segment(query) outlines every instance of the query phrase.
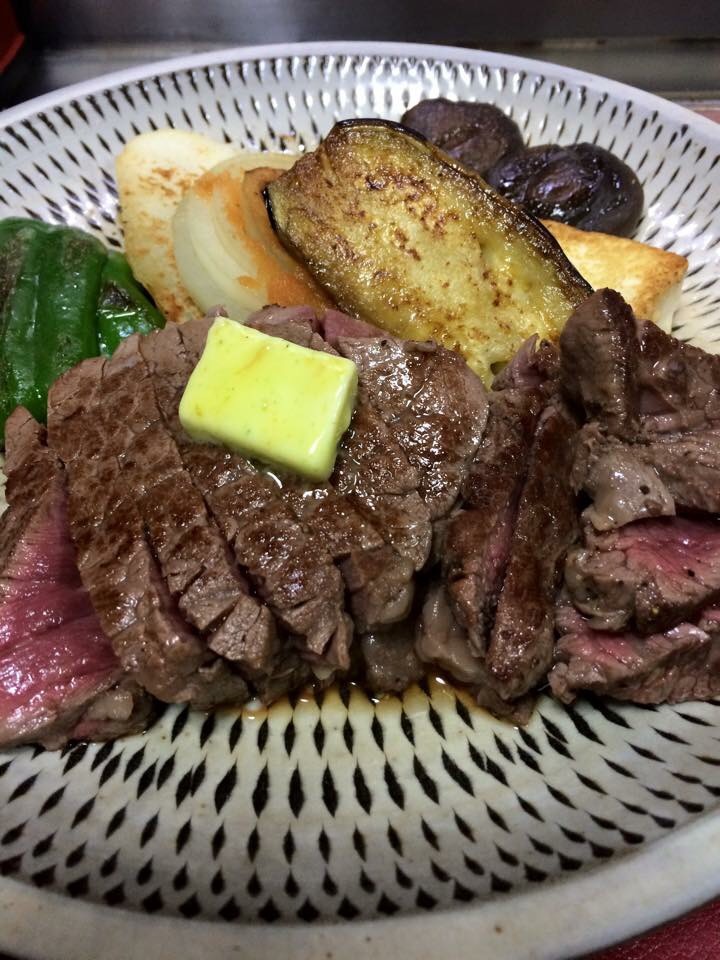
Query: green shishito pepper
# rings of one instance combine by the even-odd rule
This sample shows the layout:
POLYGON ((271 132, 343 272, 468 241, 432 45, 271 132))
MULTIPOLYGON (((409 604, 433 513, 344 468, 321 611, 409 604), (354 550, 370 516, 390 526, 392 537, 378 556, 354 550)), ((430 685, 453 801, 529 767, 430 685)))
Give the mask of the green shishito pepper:
POLYGON ((145 334, 163 325, 164 321, 158 311, 135 280, 125 257, 121 254, 112 251, 107 253, 107 258, 102 271, 96 317, 100 354, 109 355, 113 353, 121 341, 135 332, 145 334))
POLYGON ((0 220, 0 429, 4 430, 5 421, 16 405, 25 405, 38 420, 45 421, 48 389, 59 375, 86 357, 111 354, 124 338, 135 332, 146 333, 163 325, 163 318, 134 278, 125 258, 117 252, 109 251, 95 238, 81 230, 18 218, 0 220))

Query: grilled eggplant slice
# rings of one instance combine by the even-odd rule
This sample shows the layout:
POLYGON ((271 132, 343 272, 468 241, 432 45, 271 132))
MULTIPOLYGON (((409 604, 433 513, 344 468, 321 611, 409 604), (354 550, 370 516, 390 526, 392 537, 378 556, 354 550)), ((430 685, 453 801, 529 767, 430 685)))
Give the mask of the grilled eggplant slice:
POLYGON ((507 361, 525 338, 535 333, 555 339, 575 306, 589 295, 591 288, 572 266, 546 228, 514 204, 493 192, 479 176, 455 161, 420 136, 395 123, 375 120, 350 120, 337 123, 319 147, 266 187, 265 197, 270 217, 281 239, 344 311, 363 317, 391 333, 410 339, 433 339, 460 352, 487 383, 494 367, 507 361))

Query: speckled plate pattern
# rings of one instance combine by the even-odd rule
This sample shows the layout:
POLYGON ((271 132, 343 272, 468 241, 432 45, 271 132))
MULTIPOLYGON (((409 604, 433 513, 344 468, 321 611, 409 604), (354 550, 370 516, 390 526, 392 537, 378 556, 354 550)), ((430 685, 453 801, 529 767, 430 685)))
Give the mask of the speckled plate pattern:
MULTIPOLYGON (((280 950, 289 957, 375 956, 380 949, 420 958, 451 949, 456 957, 563 957, 589 950, 659 921, 720 892, 717 852, 720 830, 720 702, 643 709, 594 699, 566 708, 544 697, 530 725, 522 731, 493 720, 452 687, 430 678, 404 695, 375 702, 351 684, 283 701, 268 710, 203 714, 168 707, 148 734, 114 743, 70 746, 59 754, 28 747, 0 754, 0 948, 47 960, 131 958, 249 957, 280 950)), ((197 130, 249 149, 310 149, 339 117, 380 116, 395 119, 420 97, 442 95, 496 102, 514 117, 530 142, 590 140, 615 151, 639 173, 646 191, 646 213, 636 237, 689 256, 690 268, 676 322, 677 335, 710 345, 720 341, 720 134, 712 123, 640 91, 564 68, 477 51, 404 45, 335 43, 233 50, 156 65, 84 84, 6 112, 0 119, 0 215, 25 214, 84 227, 112 244, 121 245, 112 163, 125 142, 136 133, 169 125, 197 130)))

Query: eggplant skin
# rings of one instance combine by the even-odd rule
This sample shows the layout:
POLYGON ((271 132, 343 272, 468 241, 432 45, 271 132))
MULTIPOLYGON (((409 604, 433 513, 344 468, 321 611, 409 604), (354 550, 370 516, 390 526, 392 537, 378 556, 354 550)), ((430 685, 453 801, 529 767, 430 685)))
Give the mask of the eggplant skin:
POLYGON ((539 222, 494 192, 480 177, 412 131, 386 120, 350 120, 337 123, 315 151, 302 157, 266 189, 265 197, 270 219, 283 244, 302 261, 342 310, 365 318, 393 335, 416 340, 435 340, 462 353, 476 373, 489 384, 494 366, 506 362, 526 338, 537 332, 543 338, 556 339, 574 307, 588 296, 592 289, 569 262, 554 239, 539 222))

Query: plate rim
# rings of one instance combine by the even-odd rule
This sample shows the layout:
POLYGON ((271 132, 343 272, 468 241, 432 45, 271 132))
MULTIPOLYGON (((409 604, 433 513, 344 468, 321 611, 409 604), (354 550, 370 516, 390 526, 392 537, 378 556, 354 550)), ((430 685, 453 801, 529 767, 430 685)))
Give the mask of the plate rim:
POLYGON ((356 960, 377 960, 378 948, 417 960, 436 960, 448 946, 447 926, 440 921, 452 914, 452 947, 456 960, 478 960, 479 955, 499 960, 565 960, 620 942, 638 932, 664 923, 713 898, 719 886, 695 854, 700 846, 715 850, 720 842, 720 817, 711 813, 636 852, 572 877, 523 893, 506 895, 482 904, 433 913, 346 923, 285 924, 267 925, 222 922, 143 914, 43 891, 7 877, 0 884, 0 949, 20 952, 26 960, 72 960, 103 955, 103 960, 125 960, 141 956, 146 960, 166 960, 170 948, 175 960, 205 960, 209 940, 217 960, 252 960, 280 947, 291 960, 311 960, 345 954, 356 960), (644 882, 651 870, 654 878, 651 891, 644 882), (481 955, 477 952, 480 941, 488 945, 481 955), (55 931, 49 944, 46 931, 55 931))
MULTIPOLYGON (((478 940, 484 937, 495 960, 512 960, 526 956, 535 960, 555 960, 604 947, 690 910, 720 893, 720 879, 701 866, 695 851, 720 843, 720 817, 710 812, 675 832, 577 876, 553 882, 542 887, 449 911, 351 923, 281 924, 274 925, 228 924, 166 916, 151 916, 46 892, 7 877, 0 879, 0 948, 43 960, 69 960, 96 955, 100 944, 105 960, 122 960, 142 954, 144 960, 163 960, 170 945, 177 960, 200 960, 210 937, 219 960, 256 956, 258 951, 281 946, 292 960, 304 960, 349 949, 356 960, 376 960, 378 947, 403 950, 406 956, 435 958, 448 944, 442 917, 452 912, 454 949, 459 960, 476 960, 478 940), (643 893, 643 879, 653 873, 652 893, 643 893), (57 931, 48 945, 47 929, 57 931)), ((109 73, 47 93, 0 112, 0 129, 81 97, 177 71, 243 61, 298 56, 372 56, 429 58, 439 61, 475 63, 512 70, 535 71, 551 79, 564 80, 643 105, 720 146, 720 125, 681 106, 638 88, 591 73, 549 62, 480 49, 430 44, 336 40, 236 46, 160 60, 109 73)))

